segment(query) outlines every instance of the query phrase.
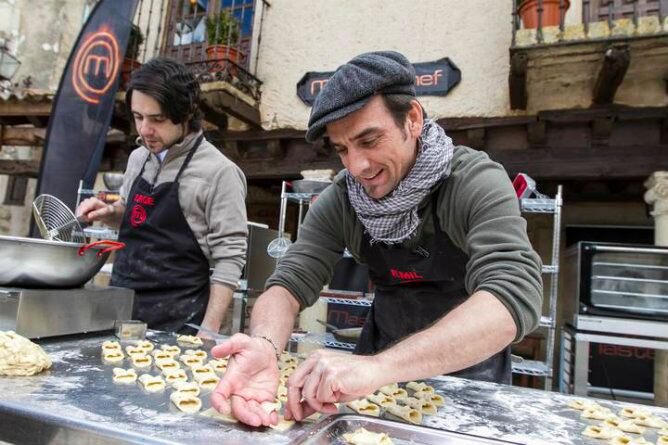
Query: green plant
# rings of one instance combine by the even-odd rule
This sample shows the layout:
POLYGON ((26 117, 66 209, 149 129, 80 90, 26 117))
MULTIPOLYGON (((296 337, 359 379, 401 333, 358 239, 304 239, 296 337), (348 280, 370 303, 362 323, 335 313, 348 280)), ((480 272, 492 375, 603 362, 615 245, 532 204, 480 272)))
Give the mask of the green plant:
POLYGON ((207 37, 209 45, 234 45, 238 42, 240 34, 240 25, 238 20, 233 15, 229 9, 222 9, 219 13, 207 18, 207 37))
POLYGON ((125 57, 129 59, 137 59, 139 54, 139 49, 145 39, 140 29, 137 25, 133 24, 130 33, 126 49, 125 57))

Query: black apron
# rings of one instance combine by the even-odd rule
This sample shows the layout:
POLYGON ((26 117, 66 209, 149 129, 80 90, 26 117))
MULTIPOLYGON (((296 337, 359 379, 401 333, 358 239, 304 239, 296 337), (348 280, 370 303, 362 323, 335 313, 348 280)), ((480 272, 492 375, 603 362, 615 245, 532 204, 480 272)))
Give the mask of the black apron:
MULTIPOLYGON (((364 234, 361 247, 362 260, 368 264, 370 277, 375 285, 375 297, 368 314, 355 350, 355 354, 373 354, 387 348, 413 333, 425 329, 440 319, 468 298, 464 283, 468 258, 462 250, 455 246, 448 235, 441 230, 436 210, 438 192, 434 191, 431 206, 434 235, 424 235, 419 247, 412 249, 389 245, 379 242, 371 244, 368 234, 364 234)), ((510 384, 511 378, 510 346, 483 362, 452 374, 459 377, 510 384)))
POLYGON ((136 291, 132 318, 146 322, 149 328, 171 332, 194 333, 191 328, 183 327, 186 322, 201 324, 207 307, 210 289, 209 276, 209 264, 181 209, 179 198, 179 178, 203 140, 201 135, 188 154, 173 182, 163 183, 155 187, 142 178, 147 159, 130 190, 119 233, 119 239, 126 243, 126 248, 118 252, 114 265, 111 283, 116 286, 130 288, 136 291))

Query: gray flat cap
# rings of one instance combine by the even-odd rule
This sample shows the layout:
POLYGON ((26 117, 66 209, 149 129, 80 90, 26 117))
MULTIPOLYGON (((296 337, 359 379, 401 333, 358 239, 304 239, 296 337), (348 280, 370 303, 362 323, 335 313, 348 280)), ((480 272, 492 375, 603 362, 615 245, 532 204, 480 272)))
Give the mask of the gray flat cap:
POLYGON ((370 52, 359 55, 337 69, 315 99, 308 123, 308 129, 305 137, 308 142, 312 143, 322 136, 326 129, 327 124, 340 119, 355 111, 361 109, 376 93, 389 94, 403 94, 415 96, 415 71, 408 59, 399 53, 390 51, 370 52))

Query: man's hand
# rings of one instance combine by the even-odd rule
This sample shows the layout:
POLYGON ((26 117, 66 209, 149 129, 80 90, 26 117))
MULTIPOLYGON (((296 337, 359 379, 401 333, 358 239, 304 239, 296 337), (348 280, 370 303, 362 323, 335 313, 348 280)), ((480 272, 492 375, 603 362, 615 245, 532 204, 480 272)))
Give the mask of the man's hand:
POLYGON ((122 208, 123 207, 105 203, 99 199, 94 197, 91 197, 81 202, 76 211, 76 215, 82 222, 91 223, 98 220, 109 226, 118 226, 122 217, 122 208))
POLYGON ((217 358, 223 358, 229 356, 228 367, 225 374, 211 396, 211 402, 214 408, 225 414, 231 413, 241 422, 254 426, 267 426, 278 422, 276 411, 269 414, 261 408, 261 403, 275 399, 279 381, 279 372, 274 349, 267 340, 260 338, 252 338, 242 334, 235 334, 228 341, 217 346, 212 349, 212 355, 217 358))
POLYGON ((371 393, 385 383, 379 366, 374 356, 361 356, 325 350, 317 350, 310 355, 307 360, 298 367, 288 380, 288 401, 285 414, 286 418, 293 418, 300 421, 317 411, 331 414, 337 411, 335 403, 353 400, 371 393))

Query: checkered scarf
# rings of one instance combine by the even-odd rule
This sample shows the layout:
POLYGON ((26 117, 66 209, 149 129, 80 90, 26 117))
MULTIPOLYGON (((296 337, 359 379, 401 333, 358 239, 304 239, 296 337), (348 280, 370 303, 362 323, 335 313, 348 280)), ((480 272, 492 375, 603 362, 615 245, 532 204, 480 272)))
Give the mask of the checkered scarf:
POLYGON ((454 146, 451 139, 447 136, 442 128, 432 120, 426 120, 422 133, 418 141, 419 147, 416 162, 407 175, 391 193, 378 200, 369 197, 361 186, 349 172, 346 178, 349 199, 357 215, 371 238, 372 243, 380 241, 389 244, 399 243, 411 237, 417 228, 420 221, 417 211, 418 206, 429 193, 434 185, 443 178, 448 176, 450 171, 450 161, 453 155, 454 146))

